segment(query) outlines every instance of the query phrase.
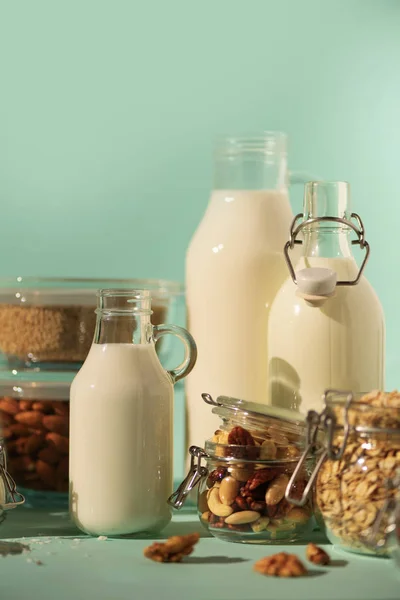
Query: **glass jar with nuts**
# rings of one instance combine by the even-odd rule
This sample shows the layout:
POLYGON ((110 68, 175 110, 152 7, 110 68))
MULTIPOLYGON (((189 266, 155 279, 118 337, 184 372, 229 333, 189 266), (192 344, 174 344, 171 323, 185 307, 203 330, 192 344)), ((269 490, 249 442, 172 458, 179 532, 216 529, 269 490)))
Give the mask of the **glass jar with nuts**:
POLYGON ((70 381, 75 373, 35 373, 29 370, 24 372, 18 372, 14 378, 9 371, 0 374, 0 437, 2 437, 9 471, 19 488, 26 497, 26 506, 38 507, 43 506, 64 509, 68 508, 69 432, 69 399, 70 381))
POLYGON ((376 544, 374 540, 383 538, 387 523, 386 515, 382 519, 382 509, 388 501, 394 498, 396 492, 393 486, 388 485, 400 466, 400 393, 373 392, 363 395, 327 390, 324 395, 325 408, 321 415, 311 410, 308 414, 308 445, 291 480, 286 496, 290 503, 302 507, 313 493, 316 518, 324 523, 326 533, 331 542, 345 550, 385 556, 389 554, 387 544, 376 544), (302 473, 302 465, 312 455, 316 435, 322 429, 325 433, 325 447, 301 499, 297 494, 297 475, 302 473))
MULTIPOLYGON (((215 402, 209 395, 203 395, 203 399, 214 407, 213 412, 222 418, 222 425, 205 444, 204 449, 194 446, 190 448, 191 466, 188 476, 169 500, 171 505, 179 509, 194 486, 198 485, 198 513, 201 522, 213 536, 232 542, 270 544, 289 543, 304 538, 313 526, 311 499, 300 508, 291 506, 285 498, 286 489, 304 446, 305 423, 301 416, 273 407, 248 403, 243 401, 220 396, 215 402)), ((295 493, 300 499, 307 484, 315 460, 312 456, 305 464, 297 481, 295 493)))

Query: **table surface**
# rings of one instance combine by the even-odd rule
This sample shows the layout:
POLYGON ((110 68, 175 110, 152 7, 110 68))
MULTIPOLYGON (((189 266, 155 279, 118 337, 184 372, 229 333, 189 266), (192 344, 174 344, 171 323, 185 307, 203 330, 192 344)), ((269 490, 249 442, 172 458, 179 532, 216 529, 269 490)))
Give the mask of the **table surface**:
MULTIPOLYGON (((305 543, 288 546, 271 546, 228 543, 212 538, 200 525, 196 515, 192 513, 178 514, 157 539, 198 531, 202 536, 193 554, 179 564, 159 564, 144 558, 143 549, 155 538, 113 539, 100 540, 83 535, 70 523, 67 513, 28 509, 17 509, 8 513, 8 518, 0 527, 2 540, 14 540, 29 545, 31 552, 18 555, 9 555, 0 559, 0 600, 72 600, 90 599, 103 600, 169 599, 220 600, 400 600, 400 572, 392 560, 366 557, 344 552, 326 544, 322 546, 329 551, 333 561, 330 567, 311 566, 309 577, 284 579, 262 576, 252 571, 253 563, 261 557, 283 550, 294 553, 305 561, 305 543)), ((321 533, 315 532, 313 541, 321 542, 321 533)))

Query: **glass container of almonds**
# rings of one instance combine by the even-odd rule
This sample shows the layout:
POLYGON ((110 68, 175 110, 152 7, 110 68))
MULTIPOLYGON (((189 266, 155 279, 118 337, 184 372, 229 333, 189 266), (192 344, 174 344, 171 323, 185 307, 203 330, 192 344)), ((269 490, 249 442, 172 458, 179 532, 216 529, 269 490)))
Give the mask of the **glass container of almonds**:
MULTIPOLYGON (((213 407, 213 413, 218 415, 222 420, 221 426, 205 444, 204 448, 190 447, 191 467, 186 478, 168 501, 172 506, 179 509, 192 489, 197 485, 198 493, 198 512, 201 523, 214 536, 224 540, 234 542, 268 544, 289 543, 304 538, 314 525, 312 515, 312 501, 308 500, 302 507, 292 507, 285 498, 286 487, 304 449, 305 431, 304 417, 296 413, 270 406, 261 405, 221 396, 215 401, 207 394, 203 394, 203 400, 213 407)), ((306 486, 314 464, 313 456, 303 465, 293 492, 300 499, 306 486)))
POLYGON ((8 470, 26 499, 26 507, 49 507, 63 509, 68 509, 69 433, 69 397, 70 385, 75 373, 61 372, 44 373, 28 370, 0 371, 0 429, 7 460, 8 470))
POLYGON ((324 395, 325 407, 321 414, 311 410, 307 416, 307 429, 308 445, 298 465, 298 472, 293 472, 286 497, 294 506, 302 507, 313 493, 316 517, 324 522, 326 534, 332 543, 346 550, 384 556, 389 554, 386 546, 373 544, 373 539, 383 535, 385 519, 378 518, 386 502, 394 497, 395 489, 389 485, 400 465, 400 392, 389 393, 376 391, 363 395, 333 390, 327 390, 324 395), (312 455, 317 433, 325 431, 325 446, 301 499, 297 494, 297 476, 302 476, 302 465, 312 455))

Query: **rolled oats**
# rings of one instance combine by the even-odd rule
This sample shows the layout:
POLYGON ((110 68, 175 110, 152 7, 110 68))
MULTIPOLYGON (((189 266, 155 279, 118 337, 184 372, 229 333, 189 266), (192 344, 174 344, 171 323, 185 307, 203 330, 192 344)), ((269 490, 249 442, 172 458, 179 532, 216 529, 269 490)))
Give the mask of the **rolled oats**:
MULTIPOLYGON (((376 550, 371 543, 371 532, 379 511, 386 499, 394 494, 394 490, 388 490, 387 484, 388 480, 394 478, 396 471, 400 466, 400 393, 371 392, 360 399, 355 405, 351 404, 348 413, 348 421, 352 428, 341 461, 326 460, 319 471, 315 491, 316 504, 325 522, 328 534, 332 534, 337 542, 349 549, 375 554, 376 550)), ((334 411, 339 424, 343 424, 343 407, 335 407, 334 411)), ((334 439, 334 445, 340 447, 343 442, 343 434, 338 432, 334 439)), ((382 519, 382 530, 387 526, 387 519, 382 519)))

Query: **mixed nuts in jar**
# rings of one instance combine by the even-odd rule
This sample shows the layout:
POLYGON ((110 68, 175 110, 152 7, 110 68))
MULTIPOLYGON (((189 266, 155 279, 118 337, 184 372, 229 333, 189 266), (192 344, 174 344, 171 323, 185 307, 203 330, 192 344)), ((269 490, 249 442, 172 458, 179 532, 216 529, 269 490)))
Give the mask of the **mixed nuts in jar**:
MULTIPOLYGON (((213 412, 222 417, 222 425, 206 443, 204 449, 191 447, 192 464, 188 476, 175 494, 171 497, 170 502, 175 508, 180 508, 190 490, 198 484, 198 512, 200 520, 212 535, 225 540, 235 542, 272 544, 300 540, 313 526, 311 499, 301 507, 292 506, 285 498, 286 489, 303 448, 304 432, 304 422, 300 416, 282 410, 220 396, 215 403, 208 395, 203 395, 203 399, 214 406, 213 412)), ((314 461, 313 457, 304 466, 295 486, 294 494, 301 497, 307 484, 314 461)))
MULTIPOLYGON (((378 518, 385 504, 396 492, 387 485, 393 479, 400 464, 400 393, 373 392, 359 397, 347 392, 326 391, 325 396, 325 410, 319 415, 313 411, 308 414, 310 451, 313 441, 313 436, 320 426, 326 431, 326 448, 317 466, 314 493, 316 517, 323 521, 327 535, 331 542, 347 550, 361 553, 387 555, 387 548, 373 545, 372 538, 385 532, 375 531, 378 518)), ((311 493, 310 484, 302 499, 294 498, 289 485, 288 496, 294 504, 301 505, 311 493)), ((380 527, 385 528, 385 519, 380 519, 380 527)), ((292 478, 292 483, 296 484, 297 478, 295 473, 292 478)))

